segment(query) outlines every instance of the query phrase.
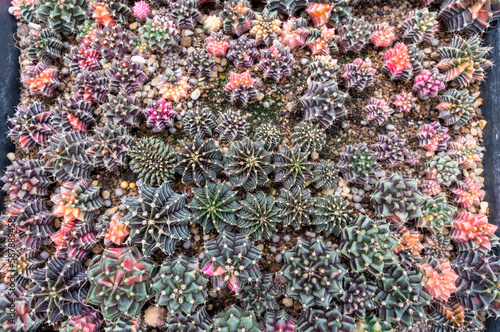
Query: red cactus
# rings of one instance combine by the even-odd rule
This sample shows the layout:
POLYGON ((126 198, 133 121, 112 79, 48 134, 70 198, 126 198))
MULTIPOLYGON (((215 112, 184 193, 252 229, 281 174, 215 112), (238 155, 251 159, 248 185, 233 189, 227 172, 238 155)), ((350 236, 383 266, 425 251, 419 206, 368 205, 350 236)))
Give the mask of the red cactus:
POLYGON ((225 88, 229 93, 232 102, 239 101, 243 103, 243 104, 247 104, 249 100, 257 96, 257 92, 256 87, 258 86, 259 82, 251 77, 249 70, 245 72, 239 73, 231 72, 230 75, 229 81, 225 88))
POLYGON ((104 244, 108 246, 112 243, 119 245, 123 245, 125 238, 130 234, 130 228, 124 223, 120 222, 120 219, 124 217, 121 213, 117 213, 112 216, 109 224, 109 228, 105 235, 104 240, 104 244))
POLYGON ((290 17, 284 24, 283 22, 283 27, 280 35, 282 39, 281 42, 286 45, 292 49, 304 45, 306 39, 309 34, 309 29, 306 21, 302 19, 298 19, 294 17, 290 17))
POLYGON ((27 66, 25 69, 25 74, 22 80, 23 84, 29 88, 31 94, 35 95, 39 95, 50 96, 54 90, 58 87, 60 83, 57 77, 57 69, 51 68, 47 66, 44 62, 40 61, 36 66, 27 66))
POLYGON ((412 71, 412 65, 410 60, 408 47, 403 43, 397 43, 395 47, 387 51, 384 56, 384 70, 390 75, 391 79, 399 79, 403 77, 405 71, 412 71))
POLYGON ((329 29, 326 25, 323 25, 318 36, 313 36, 316 37, 311 39, 312 35, 309 35, 310 39, 307 43, 307 45, 310 49, 313 55, 327 55, 331 53, 331 44, 336 42, 335 41, 338 36, 334 34, 336 33, 334 28, 329 29))
POLYGON ((424 180, 422 183, 422 192, 427 195, 432 196, 439 195, 437 194, 441 193, 441 189, 440 185, 437 181, 433 180, 424 180))
POLYGON ((462 212, 453 220, 454 226, 450 236, 451 240, 457 243, 465 243, 470 241, 475 242, 475 246, 482 248, 487 252, 491 249, 492 245, 491 241, 498 227, 495 225, 489 223, 486 215, 482 214, 474 214, 470 212, 462 212))
POLYGON ((450 297, 457 289, 455 285, 455 282, 458 276, 452 268, 448 260, 444 260, 436 264, 437 266, 433 266, 427 262, 419 266, 424 278, 422 281, 426 292, 438 300, 447 301, 450 297))
POLYGON ((311 3, 307 6, 306 11, 310 17, 316 27, 320 27, 329 22, 330 15, 332 10, 334 7, 334 5, 327 3, 311 3))
POLYGON ((389 47, 392 42, 395 38, 394 27, 390 26, 387 22, 382 22, 384 23, 374 25, 372 28, 371 39, 372 43, 377 47, 389 47))
POLYGON ((213 32, 210 36, 206 38, 206 45, 207 43, 206 49, 211 53, 216 56, 220 56, 224 55, 227 51, 230 45, 229 40, 230 39, 221 32, 215 33, 217 32, 213 32))
POLYGON ((100 24, 104 26, 114 26, 116 23, 111 16, 111 13, 105 4, 97 2, 98 3, 92 3, 90 6, 93 12, 92 17, 100 24))
POLYGON ((432 122, 434 123, 426 124, 422 125, 419 132, 417 133, 417 137, 419 141, 419 146, 429 151, 444 151, 447 147, 447 143, 450 138, 448 132, 448 128, 441 126, 439 122, 432 122))
POLYGON ((139 2, 135 2, 134 6, 132 8, 133 15, 137 18, 143 20, 149 16, 151 11, 150 8, 149 4, 145 1, 137 1, 139 2))
POLYGON ((461 165, 467 167, 471 167, 473 163, 477 161, 481 161, 479 154, 482 149, 477 145, 477 141, 473 138, 458 137, 454 142, 448 142, 448 154, 452 159, 456 161, 461 165))
POLYGON ((413 257, 420 257, 420 253, 425 247, 420 243, 419 238, 420 235, 418 231, 410 230, 407 229, 403 226, 399 226, 397 231, 400 235, 399 239, 399 243, 394 250, 395 253, 405 250, 411 250, 413 257))
POLYGON ((475 205, 480 205, 480 198, 484 197, 485 193, 482 189, 482 185, 473 181, 472 179, 468 178, 463 181, 458 182, 456 187, 452 191, 456 196, 455 201, 465 208, 469 207, 474 204, 475 205))

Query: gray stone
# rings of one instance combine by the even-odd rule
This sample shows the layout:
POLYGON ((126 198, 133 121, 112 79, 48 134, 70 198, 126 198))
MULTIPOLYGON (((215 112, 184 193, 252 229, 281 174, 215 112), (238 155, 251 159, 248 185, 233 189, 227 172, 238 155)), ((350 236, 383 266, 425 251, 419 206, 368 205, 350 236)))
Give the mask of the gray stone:
POLYGON ((201 93, 200 89, 199 88, 195 89, 191 94, 191 98, 194 100, 196 100, 200 97, 201 93))
POLYGON ((189 109, 193 108, 193 103, 192 102, 188 102, 187 105, 187 106, 189 109))
POLYGON ((358 210, 362 209, 362 207, 360 203, 355 203, 354 206, 355 209, 358 210))
POLYGON ((267 109, 268 108, 270 107, 269 101, 268 103, 267 101, 263 103, 263 107, 267 109))
POLYGON ((127 209, 126 205, 124 204, 120 204, 118 208, 119 208, 119 210, 123 211, 127 209))
POLYGON ((278 264, 279 263, 282 261, 282 254, 277 254, 275 258, 275 260, 278 264))
POLYGON ((352 201, 353 199, 353 201, 358 203, 362 201, 362 197, 361 197, 357 195, 353 195, 352 201))
POLYGON ((361 189, 359 189, 358 194, 359 196, 363 196, 365 194, 365 190, 361 189))
POLYGON ((390 124, 387 124, 386 127, 387 130, 394 130, 395 129, 394 125, 390 124))
POLYGON ((122 196, 123 194, 124 193, 122 188, 117 188, 115 191, 115 195, 118 197, 122 196))
POLYGON ((284 240, 284 241, 288 242, 292 239, 291 238, 288 234, 286 236, 285 234, 283 238, 284 240))
POLYGON ((23 36, 28 36, 29 32, 29 28, 28 25, 24 24, 23 24, 18 27, 18 33, 23 36))
POLYGON ((371 191, 372 190, 372 186, 369 184, 365 184, 364 186, 364 190, 367 191, 371 191))
POLYGON ((191 241, 189 240, 185 241, 183 244, 183 248, 185 249, 189 249, 191 246, 191 241))
POLYGON ((45 260, 46 259, 48 259, 50 255, 49 252, 45 251, 43 251, 40 253, 40 257, 45 260))
POLYGON ((314 238, 316 237, 316 233, 308 231, 307 230, 304 234, 309 237, 314 238))
POLYGON ((193 84, 197 84, 198 82, 199 81, 195 78, 190 78, 189 81, 189 83, 193 84))
POLYGON ((280 239, 279 235, 275 234, 272 236, 272 242, 277 243, 281 240, 280 239))
POLYGON ((169 131, 171 134, 175 134, 177 130, 175 127, 171 127, 170 126, 169 131))
POLYGON ((301 64, 304 65, 306 65, 309 61, 309 59, 307 58, 302 58, 301 60, 301 64))
POLYGON ((111 202, 110 200, 106 200, 105 199, 104 204, 106 207, 110 207, 112 203, 111 202))
POLYGON ((277 249, 275 246, 271 246, 270 249, 270 251, 274 253, 275 251, 276 253, 277 249))

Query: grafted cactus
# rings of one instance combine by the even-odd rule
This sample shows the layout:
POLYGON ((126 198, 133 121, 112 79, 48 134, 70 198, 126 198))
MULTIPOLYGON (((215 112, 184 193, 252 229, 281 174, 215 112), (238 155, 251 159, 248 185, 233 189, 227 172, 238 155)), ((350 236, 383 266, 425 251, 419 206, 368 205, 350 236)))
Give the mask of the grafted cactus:
POLYGON ((232 61, 236 68, 251 67, 259 57, 260 54, 257 48, 256 41, 245 36, 242 36, 232 41, 229 46, 229 50, 227 55, 228 59, 232 61))
POLYGON ((206 49, 215 56, 220 56, 225 55, 230 45, 229 41, 229 37, 224 35, 222 32, 212 32, 209 37, 206 38, 206 49))
POLYGON ((341 233, 354 218, 346 202, 339 196, 325 195, 326 196, 316 198, 314 205, 314 209, 311 221, 311 224, 315 225, 317 231, 322 233, 326 236, 334 235, 338 237, 341 233))
POLYGON ((230 75, 229 81, 225 88, 229 95, 231 103, 236 103, 238 102, 246 106, 250 100, 257 97, 257 88, 261 82, 257 79, 253 79, 249 71, 245 72, 239 73, 231 72, 230 75))
POLYGON ((348 16, 346 23, 340 24, 338 31, 339 37, 337 42, 344 52, 360 52, 370 39, 371 35, 371 27, 370 23, 366 22, 363 17, 359 18, 352 16, 348 16))
POLYGON ((429 151, 442 151, 447 149, 447 143, 450 138, 448 132, 448 128, 441 126, 439 122, 434 122, 429 124, 425 124, 421 126, 419 132, 417 133, 417 137, 419 141, 419 146, 429 151))
POLYGON ((78 26, 82 24, 85 20, 85 6, 86 4, 84 0, 37 0, 38 6, 36 10, 37 18, 48 25, 54 31, 67 35, 75 32, 78 26))
POLYGON ((47 63, 51 62, 55 59, 61 57, 61 53, 63 45, 62 41, 56 36, 54 32, 49 29, 45 29, 41 30, 33 29, 27 37, 22 41, 22 45, 27 47, 27 50, 26 54, 32 59, 40 59, 47 63))
POLYGON ((109 80, 109 86, 111 91, 130 95, 142 89, 143 84, 147 77, 142 69, 142 65, 136 62, 132 62, 131 58, 125 57, 120 60, 113 60, 112 67, 106 70, 105 73, 109 80))
POLYGON ((460 127, 468 123, 469 119, 475 115, 477 107, 476 98, 469 94, 468 90, 461 90, 451 89, 439 96, 440 103, 435 107, 439 112, 438 117, 444 120, 445 125, 449 126, 452 125, 456 125, 460 127))
POLYGON ((311 81, 315 81, 323 83, 324 82, 336 79, 338 73, 341 67, 337 64, 338 60, 333 58, 329 55, 324 56, 315 56, 314 60, 310 63, 309 67, 311 71, 310 77, 311 81))
POLYGON ((120 0, 116 1, 110 0, 95 0, 90 4, 90 8, 92 11, 92 17, 99 23, 104 26, 113 26, 117 24, 117 23, 125 25, 129 23, 129 17, 132 13, 131 9, 128 5, 126 1, 120 0))
POLYGON ((306 39, 309 34, 309 29, 307 25, 307 21, 303 18, 289 17, 288 21, 284 22, 281 31, 280 35, 282 43, 287 46, 291 49, 302 46, 306 41, 306 39))
POLYGON ((395 96, 395 100, 393 104, 396 106, 397 111, 408 113, 414 108, 415 108, 417 99, 411 92, 403 92, 395 96))
POLYGON ((5 173, 1 179, 4 185, 1 189, 7 192, 12 200, 18 199, 22 200, 26 200, 40 196, 44 196, 48 194, 48 188, 54 182, 49 178, 50 173, 46 170, 42 161, 29 159, 21 159, 8 166, 5 173))
POLYGON ((428 179, 437 181, 438 183, 449 187, 451 184, 457 180, 457 177, 460 173, 457 162, 452 160, 449 156, 445 155, 443 156, 436 156, 432 157, 430 161, 426 164, 425 173, 428 179))
POLYGON ((177 0, 170 3, 170 14, 180 29, 194 29, 201 15, 198 9, 198 0, 177 0))
POLYGON ((395 133, 390 133, 387 135, 379 135, 376 142, 373 146, 373 150, 376 151, 379 160, 386 165, 392 165, 397 164, 403 162, 404 159, 408 152, 406 145, 406 140, 399 137, 395 133))
POLYGON ((485 193, 482 189, 482 185, 480 183, 474 182, 471 178, 467 178, 463 181, 458 181, 456 187, 451 190, 455 195, 455 201, 463 207, 467 208, 473 205, 480 205, 480 200, 484 197, 485 193))
POLYGON ((158 100, 154 101, 150 101, 143 112, 146 119, 146 123, 147 127, 153 128, 153 132, 160 132, 174 125, 174 121, 178 114, 172 107, 172 103, 167 103, 162 100, 158 100))
POLYGON ((402 24, 402 28, 404 29, 403 37, 407 39, 411 39, 412 42, 418 44, 425 41, 430 43, 433 39, 435 34, 439 28, 438 23, 436 19, 436 12, 431 12, 426 8, 420 10, 418 9, 410 11, 406 19, 402 24))
POLYGON ((312 28, 310 31, 305 43, 310 49, 313 55, 329 55, 338 51, 337 41, 339 37, 335 33, 335 29, 331 28, 330 30, 325 24, 320 28, 312 28))
POLYGON ((133 172, 137 173, 145 182, 151 185, 159 185, 170 180, 174 177, 175 172, 174 168, 176 163, 176 158, 172 149, 160 139, 153 137, 145 137, 136 141, 129 153, 130 160, 130 166, 133 172))
POLYGON ((200 187, 205 186, 206 182, 209 181, 215 182, 218 173, 223 169, 222 154, 218 149, 215 143, 212 139, 205 141, 197 136, 193 142, 184 142, 181 150, 176 157, 178 162, 175 168, 176 172, 181 174, 183 184, 194 184, 200 187))
POLYGON ((186 60, 186 64, 188 67, 188 73, 193 75, 197 77, 209 77, 215 65, 215 64, 211 56, 209 56, 202 48, 198 51, 194 51, 190 52, 188 57, 186 60))
POLYGON ((163 99, 172 101, 176 103, 183 99, 187 97, 190 86, 188 83, 188 77, 182 75, 181 69, 177 68, 174 70, 170 68, 166 68, 165 75, 160 76, 159 92, 163 99))
POLYGON ((278 18, 277 12, 271 11, 267 7, 261 12, 256 14, 256 19, 252 21, 252 27, 249 33, 256 38, 257 44, 263 44, 269 47, 276 40, 281 31, 281 22, 278 18))
POLYGON ((43 61, 39 61, 36 65, 32 66, 26 66, 24 70, 24 74, 21 80, 23 84, 27 87, 32 95, 42 95, 48 97, 52 95, 55 89, 59 87, 60 83, 57 77, 58 70, 54 68, 47 66, 43 61))
POLYGON ((434 332, 457 329, 467 331, 481 331, 483 328, 482 323, 478 320, 478 314, 465 309, 455 298, 446 303, 437 302, 434 311, 429 315, 430 321, 430 331, 434 332))
POLYGON ((72 73, 77 74, 86 70, 93 71, 99 69, 101 56, 100 52, 96 50, 84 45, 80 45, 79 47, 71 46, 70 52, 64 56, 64 60, 69 65, 69 69, 72 73))
POLYGON ((102 324, 103 320, 99 312, 95 310, 90 307, 83 307, 82 311, 76 316, 69 318, 61 324, 60 332, 71 332, 76 331, 95 332, 99 331, 102 324))
POLYGON ((494 247, 498 246, 499 242, 495 234, 498 227, 488 222, 488 217, 483 214, 474 214, 470 212, 460 212, 453 221, 453 228, 450 235, 451 240, 457 244, 459 251, 465 252, 470 251, 474 251, 486 254, 494 247))
POLYGON ((98 211, 104 203, 99 194, 100 187, 94 186, 86 179, 82 179, 75 182, 65 182, 60 188, 60 192, 51 196, 51 201, 55 204, 54 215, 60 217, 64 217, 64 223, 69 223, 75 220, 90 221, 94 219, 98 211))
POLYGON ((394 109, 390 108, 386 101, 382 99, 371 98, 368 102, 364 109, 366 119, 380 126, 384 122, 394 113, 394 109))
POLYGON ((122 93, 117 94, 119 95, 108 95, 107 100, 101 107, 104 112, 104 116, 108 122, 116 126, 138 127, 142 116, 140 108, 138 107, 139 101, 135 95, 130 95, 122 93))
POLYGON ((259 315, 268 310, 277 306, 276 297, 278 293, 278 288, 272 274, 264 274, 255 281, 248 283, 242 287, 240 293, 237 294, 242 303, 242 307, 246 310, 253 310, 259 315))
POLYGON ((346 83, 346 88, 353 88, 359 91, 362 91, 369 86, 373 85, 374 81, 374 77, 376 70, 372 66, 371 60, 367 58, 364 62, 361 58, 358 58, 351 63, 345 65, 343 77, 346 83))
POLYGON ((93 44, 96 49, 100 51, 103 57, 109 60, 122 57, 126 54, 130 53, 133 45, 130 35, 123 30, 121 25, 115 25, 113 26, 105 26, 104 28, 95 30, 95 40, 93 44))
POLYGON ((355 273, 349 273, 344 280, 345 290, 345 294, 341 301, 342 305, 343 313, 347 315, 352 315, 358 318, 362 318, 375 307, 374 300, 374 296, 376 288, 375 282, 366 278, 363 274, 355 273))
POLYGON ((423 65, 421 63, 424 57, 423 51, 419 49, 414 45, 406 45, 403 43, 398 43, 391 49, 386 52, 384 56, 384 65, 383 69, 389 76, 392 80, 401 79, 408 81, 413 77, 420 74, 423 69, 423 65))
POLYGON ((109 81, 102 71, 96 71, 94 72, 88 71, 77 74, 73 87, 73 92, 77 98, 81 98, 88 102, 93 103, 104 103, 106 100, 109 93, 109 81))
POLYGON ((180 38, 177 28, 173 21, 167 16, 156 15, 151 19, 148 18, 143 26, 139 28, 139 32, 146 42, 151 48, 153 50, 162 51, 167 50, 171 50, 177 46, 180 38))
POLYGON ((457 161, 461 165, 467 167, 472 167, 473 163, 481 161, 480 153, 483 149, 477 145, 477 141, 473 138, 458 137, 455 141, 448 143, 448 150, 447 154, 455 161, 457 161))
POLYGON ((301 226, 309 224, 311 216, 315 214, 314 199, 310 194, 309 190, 300 189, 298 186, 294 186, 287 190, 282 190, 279 198, 277 201, 277 205, 280 209, 278 216, 282 221, 284 226, 292 225, 296 229, 300 229, 301 226))
POLYGON ((396 37, 394 33, 394 27, 390 26, 386 21, 381 23, 372 25, 371 34, 371 40, 373 44, 377 47, 389 47, 393 41, 396 37))
POLYGON ((245 0, 232 0, 224 2, 223 10, 219 14, 223 22, 223 28, 224 32, 228 33, 232 33, 240 36, 251 28, 251 21, 255 18, 255 14, 251 7, 250 3, 245 0))
POLYGON ((261 332, 260 325, 258 324, 256 316, 254 312, 250 310, 244 310, 236 305, 232 305, 214 317, 214 323, 213 327, 215 331, 242 331, 257 332, 261 332))
POLYGON ((422 217, 419 218, 417 224, 418 227, 425 228, 429 229, 431 232, 436 233, 436 232, 441 233, 445 227, 452 227, 453 216, 457 208, 447 203, 446 195, 441 194, 434 197, 426 197, 422 205, 422 217))
POLYGON ((448 29, 452 31, 460 31, 471 34, 480 34, 490 27, 500 16, 500 5, 498 0, 445 0, 441 5, 440 19, 444 22, 448 29))

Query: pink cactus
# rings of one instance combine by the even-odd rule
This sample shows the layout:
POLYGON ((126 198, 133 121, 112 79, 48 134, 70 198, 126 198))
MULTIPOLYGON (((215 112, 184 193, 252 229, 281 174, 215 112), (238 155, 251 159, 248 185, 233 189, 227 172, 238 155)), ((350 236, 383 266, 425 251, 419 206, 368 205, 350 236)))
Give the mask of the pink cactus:
POLYGON ((394 110, 390 108, 385 100, 375 98, 371 98, 368 103, 365 107, 365 118, 369 121, 376 123, 377 125, 381 125, 385 121, 387 120, 394 111, 394 110))
POLYGON ((335 29, 333 28, 330 29, 324 24, 318 32, 318 29, 313 29, 314 33, 313 35, 312 32, 309 36, 306 44, 310 49, 313 55, 328 55, 332 52, 330 48, 334 45, 336 50, 335 40, 338 36, 335 33, 335 29))
POLYGON ((172 105, 162 100, 158 100, 155 102, 151 102, 147 107, 145 112, 146 120, 146 126, 151 127, 156 131, 161 131, 168 127, 172 127, 174 123, 174 120, 177 114, 172 108, 172 105))
POLYGON ((440 185, 437 181, 433 180, 424 180, 422 183, 422 192, 427 195, 432 196, 439 195, 437 194, 441 193, 441 189, 440 185))
POLYGON ((445 88, 445 76, 439 72, 438 68, 434 68, 431 70, 423 70, 419 75, 415 77, 414 82, 413 91, 418 93, 420 99, 425 100, 437 96, 439 92, 445 88))
POLYGON ((394 27, 390 26, 387 22, 382 22, 384 23, 374 25, 372 28, 371 39, 372 43, 377 47, 389 47, 395 38, 394 27))
POLYGON ((455 285, 455 282, 458 276, 452 268, 448 260, 444 260, 437 263, 434 267, 428 263, 421 264, 420 267, 423 277, 422 281, 426 292, 438 300, 447 301, 450 297, 457 289, 455 285))
POLYGON ((311 3, 307 6, 306 11, 308 15, 309 15, 315 26, 315 27, 319 27, 324 25, 324 24, 328 23, 332 9, 334 8, 334 5, 327 3, 311 3))
POLYGON ((135 2, 134 7, 133 5, 132 10, 134 17, 135 17, 141 20, 143 20, 149 17, 151 11, 150 8, 149 4, 145 1, 137 1, 139 2, 135 2))
POLYGON ((406 163, 413 166, 418 164, 420 161, 420 155, 418 152, 414 151, 409 151, 409 149, 406 153, 405 158, 406 163))
POLYGON ((31 94, 35 95, 39 95, 50 96, 60 83, 57 77, 57 69, 48 67, 42 60, 35 66, 27 66, 22 81, 25 86, 29 88, 31 94))
POLYGON ((386 52, 384 56, 384 70, 390 75, 391 79, 399 79, 404 77, 404 73, 412 70, 412 65, 410 61, 408 47, 403 43, 398 43, 391 49, 386 52))
POLYGON ((477 146, 477 142, 472 136, 471 138, 459 137, 453 142, 448 142, 448 154, 452 159, 456 161, 461 165, 468 167, 470 167, 474 164, 472 163, 482 161, 479 154, 482 149, 481 147, 477 146))
POLYGON ((224 288, 227 283, 228 288, 236 293, 238 293, 241 283, 237 276, 238 275, 237 271, 227 270, 221 266, 217 266, 213 263, 208 265, 201 271, 205 274, 210 277, 215 277, 220 288, 224 288))
POLYGON ((240 102, 246 105, 250 99, 256 98, 257 94, 256 88, 260 82, 252 78, 249 71, 245 71, 247 72, 237 73, 231 72, 228 84, 225 87, 226 91, 229 93, 232 103, 236 102, 240 102))
POLYGON ((482 214, 474 214, 470 212, 462 212, 453 220, 454 226, 450 235, 451 240, 459 244, 462 243, 472 242, 474 250, 476 247, 486 252, 492 249, 492 245, 491 240, 494 239, 496 240, 495 233, 498 227, 495 225, 489 223, 486 215, 482 214))
POLYGON ((221 32, 215 33, 217 32, 213 32, 210 36, 206 38, 206 45, 207 43, 206 49, 211 53, 216 56, 220 56, 225 55, 230 45, 229 40, 230 39, 221 32))
POLYGON ((425 247, 420 243, 419 238, 420 235, 418 231, 413 230, 409 230, 403 226, 398 226, 395 233, 399 235, 399 243, 394 250, 395 254, 401 251, 407 250, 411 252, 413 257, 420 257, 420 253, 425 247))
POLYGON ((37 4, 37 0, 12 0, 11 4, 13 11, 13 15, 17 18, 15 19, 20 19, 21 17, 21 11, 23 7, 28 7, 33 6, 33 10, 37 4))
POLYGON ((123 218, 123 215, 119 212, 113 215, 109 223, 109 227, 104 237, 104 244, 107 246, 111 245, 112 243, 116 245, 122 245, 127 236, 130 234, 130 228, 124 223, 119 220, 123 218))
POLYGON ((466 178, 465 180, 457 183, 457 187, 451 191, 456 195, 455 201, 463 207, 467 208, 473 205, 479 205, 482 197, 484 197, 485 193, 482 189, 482 185, 473 181, 472 179, 466 178))
POLYGON ((82 71, 88 70, 93 71, 98 69, 100 65, 100 52, 90 47, 82 44, 79 48, 72 48, 70 52, 66 57, 66 61, 68 62, 71 72, 76 74, 82 71))
POLYGON ((395 100, 393 104, 396 106, 396 110, 398 111, 407 113, 411 111, 416 105, 417 98, 413 96, 414 95, 410 92, 401 92, 400 94, 396 95, 395 100))
POLYGON ((283 22, 283 27, 280 35, 282 39, 281 42, 286 45, 292 49, 304 45, 306 39, 309 34, 309 29, 307 26, 307 22, 301 18, 298 19, 294 17, 290 17, 284 24, 283 22))
POLYGON ((432 122, 434 123, 426 124, 422 125, 418 134, 417 135, 419 142, 419 146, 429 151, 441 151, 446 150, 448 141, 450 137, 448 133, 448 128, 441 126, 439 122, 432 122))
POLYGON ((90 307, 83 307, 82 311, 80 312, 78 316, 72 316, 68 318, 68 320, 63 323, 61 327, 66 331, 83 332, 99 332, 102 324, 103 320, 99 312, 95 310, 90 307))

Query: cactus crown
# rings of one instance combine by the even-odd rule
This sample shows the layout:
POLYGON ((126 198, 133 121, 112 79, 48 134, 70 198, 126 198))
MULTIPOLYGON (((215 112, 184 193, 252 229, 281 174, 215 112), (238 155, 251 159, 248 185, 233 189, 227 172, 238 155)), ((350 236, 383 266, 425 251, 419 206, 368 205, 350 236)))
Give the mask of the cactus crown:
POLYGON ((151 185, 160 185, 164 182, 167 182, 173 178, 175 172, 174 167, 176 163, 176 158, 172 149, 160 139, 152 137, 146 137, 136 141, 129 153, 130 159, 130 168, 136 173, 147 183, 151 185))

